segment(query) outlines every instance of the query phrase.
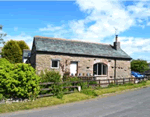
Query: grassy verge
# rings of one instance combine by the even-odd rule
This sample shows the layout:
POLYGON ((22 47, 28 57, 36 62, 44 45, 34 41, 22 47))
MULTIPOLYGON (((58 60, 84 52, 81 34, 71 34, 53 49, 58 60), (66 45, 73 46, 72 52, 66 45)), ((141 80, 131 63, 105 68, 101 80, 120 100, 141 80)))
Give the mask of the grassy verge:
POLYGON ((79 101, 89 99, 94 98, 101 95, 109 93, 121 92, 122 91, 130 89, 143 87, 146 86, 150 86, 150 81, 146 81, 148 82, 145 82, 137 84, 128 84, 119 86, 115 86, 106 88, 88 89, 83 90, 79 93, 80 92, 71 93, 73 94, 64 95, 62 99, 59 99, 55 97, 47 97, 38 99, 34 101, 27 102, 23 102, 8 104, 1 104, 0 107, 0 113, 12 112, 15 111, 22 110, 26 110, 36 108, 50 106, 54 105, 63 104, 71 102, 79 101))

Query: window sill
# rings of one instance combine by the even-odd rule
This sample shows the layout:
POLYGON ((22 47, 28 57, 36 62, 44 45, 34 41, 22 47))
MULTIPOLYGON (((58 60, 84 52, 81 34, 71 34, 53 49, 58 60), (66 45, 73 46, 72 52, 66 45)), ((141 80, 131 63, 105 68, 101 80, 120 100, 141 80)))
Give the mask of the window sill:
POLYGON ((95 75, 93 76, 103 77, 107 77, 109 75, 95 75))
POLYGON ((59 69, 59 67, 51 67, 51 69, 59 69))

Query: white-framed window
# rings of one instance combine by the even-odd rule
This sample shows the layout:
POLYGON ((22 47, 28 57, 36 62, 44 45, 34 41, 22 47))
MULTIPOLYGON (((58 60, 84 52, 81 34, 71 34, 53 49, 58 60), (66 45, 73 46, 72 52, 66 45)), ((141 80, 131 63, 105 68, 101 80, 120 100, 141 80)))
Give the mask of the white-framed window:
POLYGON ((51 60, 51 68, 57 68, 58 70, 59 66, 59 60, 51 60))
POLYGON ((93 75, 107 75, 107 70, 108 72, 107 68, 108 69, 107 65, 102 63, 97 63, 93 65, 93 75))

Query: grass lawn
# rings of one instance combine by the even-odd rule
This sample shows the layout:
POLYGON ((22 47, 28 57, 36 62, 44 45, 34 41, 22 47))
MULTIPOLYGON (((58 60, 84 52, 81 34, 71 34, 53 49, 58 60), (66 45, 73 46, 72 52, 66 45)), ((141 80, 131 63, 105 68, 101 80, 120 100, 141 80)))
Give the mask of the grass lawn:
POLYGON ((111 87, 105 88, 88 89, 82 90, 81 92, 77 92, 70 94, 64 95, 62 99, 59 99, 55 97, 50 97, 40 98, 34 101, 27 102, 23 102, 8 104, 1 104, 0 107, 0 113, 12 112, 15 111, 22 110, 26 110, 35 108, 51 106, 55 105, 68 103, 78 101, 94 98, 95 98, 104 94, 120 92, 126 90, 132 89, 134 88, 138 88, 146 86, 150 86, 150 81, 146 81, 148 82, 136 84, 129 84, 118 86, 111 87))

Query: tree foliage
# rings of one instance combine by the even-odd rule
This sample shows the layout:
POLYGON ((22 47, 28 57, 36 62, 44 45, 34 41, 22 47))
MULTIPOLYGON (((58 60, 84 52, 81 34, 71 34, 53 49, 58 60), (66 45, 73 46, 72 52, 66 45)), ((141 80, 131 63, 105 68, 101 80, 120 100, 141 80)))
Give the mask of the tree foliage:
POLYGON ((0 63, 4 62, 8 64, 3 65, 5 64, 0 65, 0 93, 5 96, 3 97, 10 98, 23 98, 21 99, 27 98, 36 97, 38 94, 40 90, 39 84, 40 80, 40 77, 37 76, 35 72, 34 68, 33 68, 28 64, 20 63, 16 64, 12 64, 10 63, 5 59, 0 59, 0 63))
POLYGON ((20 48, 16 41, 11 40, 7 42, 2 49, 2 57, 5 58, 12 63, 18 63, 22 61, 22 53, 20 48))
POLYGON ((20 48, 22 53, 23 53, 23 49, 29 49, 29 46, 25 43, 26 42, 22 40, 20 41, 16 41, 20 48))
POLYGON ((21 63, 22 61, 23 49, 29 49, 28 45, 23 41, 17 41, 11 40, 7 42, 2 49, 2 57, 5 58, 12 63, 21 63))
POLYGON ((142 73, 145 71, 149 69, 147 61, 138 59, 139 60, 132 60, 131 65, 131 70, 134 71, 142 73))

